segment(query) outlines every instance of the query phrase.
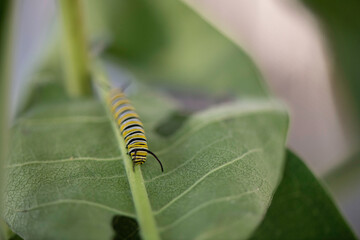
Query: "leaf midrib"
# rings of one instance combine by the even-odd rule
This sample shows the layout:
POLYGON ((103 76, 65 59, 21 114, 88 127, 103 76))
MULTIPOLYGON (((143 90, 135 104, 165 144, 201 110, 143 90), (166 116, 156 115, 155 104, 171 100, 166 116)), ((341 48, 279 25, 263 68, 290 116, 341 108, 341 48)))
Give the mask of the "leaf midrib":
MULTIPOLYGON (((274 106, 271 104, 263 104, 264 108, 260 111, 256 107, 252 109, 249 109, 245 112, 236 112, 236 114, 228 115, 225 116, 221 115, 217 118, 213 118, 209 121, 203 122, 192 127, 191 130, 186 132, 179 136, 176 136, 177 140, 168 147, 157 151, 157 155, 161 155, 166 153, 179 144, 187 139, 192 135, 203 128, 211 124, 218 122, 235 118, 244 117, 248 116, 252 114, 258 114, 270 112, 274 110, 274 106)), ((104 161, 121 160, 123 157, 105 158, 83 157, 79 158, 72 158, 55 160, 41 161, 36 161, 14 164, 7 166, 7 168, 18 167, 34 164, 48 164, 61 162, 65 162, 74 160, 104 161)), ((150 182, 157 178, 168 175, 170 174, 165 173, 165 174, 157 176, 153 179, 146 180, 145 182, 150 182)), ((40 118, 35 121, 45 121, 42 123, 49 123, 44 120, 40 118)), ((212 110, 211 108, 200 115, 206 115, 206 113, 212 110)), ((71 117, 74 119, 79 119, 84 116, 71 117)), ((109 117, 101 117, 107 119, 105 120, 109 121, 109 117)), ((176 168, 169 171, 172 172, 180 166, 176 168)), ((70 121, 66 123, 75 123, 70 121)), ((90 117, 89 115, 85 118, 90 117)), ((69 117, 65 119, 70 119, 69 117)))

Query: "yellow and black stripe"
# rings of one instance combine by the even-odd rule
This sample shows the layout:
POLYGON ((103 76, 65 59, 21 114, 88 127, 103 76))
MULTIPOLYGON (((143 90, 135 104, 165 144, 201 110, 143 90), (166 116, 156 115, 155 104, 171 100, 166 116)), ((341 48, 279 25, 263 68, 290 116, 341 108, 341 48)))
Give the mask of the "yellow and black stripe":
POLYGON ((138 115, 133 107, 120 89, 114 89, 110 91, 109 98, 109 103, 111 107, 111 111, 120 131, 126 145, 127 150, 133 162, 134 167, 141 164, 145 163, 146 159, 148 153, 154 156, 159 163, 163 172, 163 167, 160 161, 155 154, 148 149, 147 140, 145 136, 145 133, 142 122, 140 120, 138 115))

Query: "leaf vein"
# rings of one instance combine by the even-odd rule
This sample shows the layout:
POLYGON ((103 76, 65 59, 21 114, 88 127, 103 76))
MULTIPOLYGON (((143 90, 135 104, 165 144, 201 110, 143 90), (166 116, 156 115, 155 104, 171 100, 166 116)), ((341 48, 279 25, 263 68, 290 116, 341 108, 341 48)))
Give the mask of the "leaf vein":
POLYGON ((34 161, 22 163, 15 164, 9 165, 8 164, 7 168, 12 168, 25 166, 30 165, 52 164, 59 163, 69 162, 78 161, 114 161, 123 159, 121 157, 105 158, 84 157, 78 157, 80 158, 71 158, 55 160, 39 161, 34 161))
POLYGON ((62 199, 55 201, 37 205, 37 206, 26 209, 20 210, 14 210, 17 212, 28 212, 47 207, 54 206, 62 204, 82 204, 96 207, 101 208, 105 210, 126 216, 131 217, 135 217, 135 215, 130 213, 124 212, 114 208, 106 206, 106 205, 98 203, 85 200, 73 199, 62 199))
POLYGON ((189 192, 201 182, 205 179, 210 175, 219 170, 240 160, 244 158, 248 155, 252 153, 261 151, 261 149, 252 149, 243 154, 239 157, 234 159, 215 168, 207 173, 199 179, 196 181, 188 188, 183 192, 163 206, 163 207, 153 213, 156 215, 160 214, 162 212, 169 207, 175 202, 181 198, 189 192))
POLYGON ((212 119, 208 121, 202 122, 192 127, 192 129, 180 136, 178 136, 177 140, 167 147, 157 151, 157 155, 161 155, 167 152, 182 142, 187 139, 188 136, 190 136, 208 125, 215 123, 221 123, 225 120, 231 119, 237 117, 246 117, 253 114, 257 114, 260 112, 267 112, 271 110, 271 109, 266 108, 270 106, 266 105, 260 110, 255 108, 253 109, 247 109, 246 112, 241 112, 237 114, 228 115, 222 116, 212 119))
POLYGON ((20 119, 19 122, 25 124, 48 124, 75 123, 79 122, 84 123, 100 123, 105 122, 110 120, 106 117, 102 116, 73 116, 69 117, 49 118, 37 118, 33 119, 29 118, 25 119, 20 119))
POLYGON ((177 220, 170 224, 163 226, 165 227, 160 227, 160 231, 162 232, 167 230, 177 225, 196 212, 213 204, 225 201, 236 200, 234 199, 239 199, 245 196, 256 192, 259 191, 259 188, 256 188, 256 189, 242 193, 237 195, 224 197, 210 200, 201 204, 194 208, 190 210, 186 213, 177 219, 177 220))
POLYGON ((190 162, 200 153, 206 149, 210 148, 213 145, 219 142, 223 141, 228 138, 231 138, 227 136, 225 136, 202 148, 194 154, 193 155, 192 157, 181 164, 179 165, 175 168, 169 171, 164 174, 162 174, 147 180, 145 180, 145 183, 151 182, 159 178, 161 178, 169 175, 176 171, 180 168, 181 168, 189 162, 190 162))

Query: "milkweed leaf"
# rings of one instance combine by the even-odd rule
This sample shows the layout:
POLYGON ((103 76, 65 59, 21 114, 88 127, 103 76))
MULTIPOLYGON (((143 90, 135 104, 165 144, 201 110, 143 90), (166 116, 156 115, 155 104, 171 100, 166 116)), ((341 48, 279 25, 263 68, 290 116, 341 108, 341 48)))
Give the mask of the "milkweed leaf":
MULTIPOLYGON (((282 173, 284 145, 287 131, 287 114, 277 103, 266 100, 236 102, 219 106, 191 115, 177 132, 167 137, 157 134, 157 125, 172 114, 176 108, 171 102, 148 90, 130 97, 145 126, 151 150, 155 152, 164 164, 165 173, 161 174, 155 161, 148 160, 142 167, 146 187, 162 239, 225 238, 247 238, 256 228, 266 211, 282 173)), ((68 101, 42 94, 42 90, 48 93, 46 85, 34 92, 43 97, 27 108, 14 127, 11 158, 7 168, 9 176, 7 191, 5 219, 13 230, 25 239, 110 239, 116 235, 112 223, 114 216, 136 218, 130 192, 119 151, 108 119, 100 103, 95 100, 87 99, 68 101)))
POLYGON ((347 224, 334 203, 331 197, 303 162, 293 153, 288 150, 286 158, 285 169, 283 178, 275 194, 264 220, 254 234, 250 239, 308 239, 356 239, 352 231, 347 224))
POLYGON ((107 34, 109 41, 106 55, 118 61, 133 73, 140 80, 147 83, 158 84, 165 88, 206 93, 210 93, 214 96, 221 96, 229 94, 236 96, 264 97, 269 95, 265 87, 260 72, 246 53, 233 42, 201 17, 182 0, 172 0, 168 1, 158 0, 106 0, 102 1, 90 0, 85 2, 87 7, 88 24, 92 34, 100 39, 107 34))

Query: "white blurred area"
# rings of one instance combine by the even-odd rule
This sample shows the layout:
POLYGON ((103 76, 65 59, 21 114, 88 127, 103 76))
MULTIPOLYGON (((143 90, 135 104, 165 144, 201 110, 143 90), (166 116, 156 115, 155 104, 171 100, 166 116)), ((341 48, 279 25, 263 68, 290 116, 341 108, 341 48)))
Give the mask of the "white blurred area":
POLYGON ((327 53, 325 40, 315 19, 305 7, 298 1, 280 0, 186 0, 186 2, 238 44, 243 47, 254 60, 260 69, 268 85, 274 94, 287 104, 290 112, 290 129, 288 139, 288 146, 302 157, 316 174, 321 176, 337 166, 357 149, 356 136, 352 136, 352 131, 350 111, 346 103, 346 98, 339 101, 340 96, 346 94, 338 89, 335 95, 332 86, 335 72, 332 65, 331 54, 327 53), (344 119, 339 117, 341 113, 348 115, 344 119))
POLYGON ((33 0, 29 1, 23 0, 19 0, 15 2, 16 4, 16 17, 14 29, 15 29, 14 38, 15 39, 14 46, 13 68, 12 72, 13 76, 12 89, 13 94, 11 96, 11 107, 12 111, 11 115, 12 119, 16 113, 16 109, 20 104, 21 96, 27 90, 23 88, 27 86, 27 81, 30 81, 33 68, 39 62, 44 50, 49 47, 48 40, 53 35, 55 28, 55 16, 56 8, 54 0, 33 0))

